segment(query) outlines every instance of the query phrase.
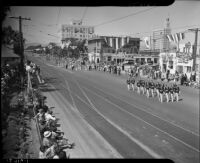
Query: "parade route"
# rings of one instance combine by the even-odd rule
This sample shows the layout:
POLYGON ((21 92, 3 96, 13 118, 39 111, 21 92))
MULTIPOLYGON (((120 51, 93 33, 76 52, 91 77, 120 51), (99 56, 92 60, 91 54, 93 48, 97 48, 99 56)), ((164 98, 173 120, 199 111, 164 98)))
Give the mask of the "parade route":
POLYGON ((70 130, 74 131, 73 127, 78 128, 74 132, 70 134, 72 139, 76 137, 75 141, 82 142, 82 146, 86 146, 85 150, 79 146, 79 143, 77 142, 79 152, 74 152, 74 157, 81 157, 85 158, 98 157, 110 158, 114 157, 135 158, 167 158, 179 163, 184 162, 192 163, 199 161, 199 103, 198 99, 199 95, 199 91, 191 88, 181 88, 181 100, 178 102, 160 103, 157 98, 151 98, 147 99, 144 95, 140 95, 135 92, 127 90, 126 84, 124 76, 117 76, 97 71, 73 71, 73 73, 68 73, 72 70, 46 65, 38 58, 30 57, 30 60, 41 66, 41 75, 47 84, 53 86, 50 92, 46 91, 47 96, 50 100, 50 105, 55 105, 55 110, 62 116, 60 120, 62 125, 62 129, 66 131, 70 130), (97 139, 89 133, 83 133, 78 124, 82 124, 82 119, 102 138, 97 139), (66 119, 67 115, 73 111, 74 116, 73 120, 66 119), (105 149, 100 148, 101 141, 106 142, 105 149), (103 150, 97 150, 98 155, 94 154, 97 148, 103 150), (87 144, 90 139, 94 143, 87 144), (85 134, 88 134, 87 139, 85 138, 85 134), (105 151, 116 151, 110 153, 105 151), (75 120, 77 125, 74 124, 75 120))

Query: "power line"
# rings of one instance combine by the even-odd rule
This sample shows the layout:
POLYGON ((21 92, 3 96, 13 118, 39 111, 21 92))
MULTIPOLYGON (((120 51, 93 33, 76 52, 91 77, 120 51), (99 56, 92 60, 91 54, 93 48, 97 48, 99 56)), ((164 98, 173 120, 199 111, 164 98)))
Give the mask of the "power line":
POLYGON ((57 16, 56 27, 58 25, 59 17, 60 17, 61 7, 59 7, 58 18, 57 16))
POLYGON ((83 14, 81 20, 81 24, 82 22, 82 21, 84 18, 88 7, 86 7, 83 14))
POLYGON ((151 8, 150 8, 143 10, 130 14, 129 15, 118 18, 105 22, 95 25, 94 27, 96 27, 111 23, 117 21, 124 19, 131 16, 137 15, 141 13, 146 12, 155 8, 157 7, 153 7, 151 8))

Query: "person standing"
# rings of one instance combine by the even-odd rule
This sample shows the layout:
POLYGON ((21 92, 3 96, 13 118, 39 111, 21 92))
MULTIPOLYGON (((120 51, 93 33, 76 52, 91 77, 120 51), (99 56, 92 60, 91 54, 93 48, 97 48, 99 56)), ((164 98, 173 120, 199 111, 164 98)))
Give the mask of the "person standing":
POLYGON ((152 82, 151 80, 150 85, 151 96, 154 97, 154 90, 155 86, 153 80, 152 82))
POLYGON ((165 96, 168 103, 169 101, 169 88, 166 84, 164 88, 165 96))
POLYGON ((133 76, 132 75, 131 82, 132 90, 134 91, 135 90, 134 86, 135 84, 135 80, 133 76))
POLYGON ((140 80, 138 80, 136 86, 137 84, 137 91, 139 95, 140 93, 140 80))
POLYGON ((163 103, 163 95, 164 89, 164 85, 160 85, 159 90, 160 98, 159 98, 161 103, 163 103))
POLYGON ((180 89, 176 84, 174 86, 175 98, 177 102, 179 101, 179 97, 180 89))
POLYGON ((128 77, 127 82, 126 80, 127 84, 128 92, 130 89, 130 83, 131 85, 130 77, 128 77))
POLYGON ((174 100, 174 90, 172 85, 169 90, 172 103, 174 100))
POLYGON ((147 81, 145 85, 146 89, 146 95, 148 99, 149 97, 149 84, 151 84, 147 81))
POLYGON ((145 87, 144 89, 145 85, 145 81, 143 80, 141 80, 141 85, 142 93, 145 94, 145 87))

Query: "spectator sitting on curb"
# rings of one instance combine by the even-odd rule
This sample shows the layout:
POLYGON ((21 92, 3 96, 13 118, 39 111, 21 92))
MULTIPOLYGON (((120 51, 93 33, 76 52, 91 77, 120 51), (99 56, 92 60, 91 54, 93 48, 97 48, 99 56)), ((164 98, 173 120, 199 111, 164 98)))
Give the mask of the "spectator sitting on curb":
POLYGON ((39 159, 46 159, 46 155, 45 152, 46 150, 44 146, 42 144, 40 147, 39 155, 39 159))
POLYGON ((39 109, 39 111, 34 118, 38 118, 39 123, 40 122, 45 120, 45 116, 44 111, 43 109, 39 109))
POLYGON ((44 134, 43 142, 43 146, 47 147, 47 148, 51 147, 55 142, 56 144, 56 133, 55 132, 45 131, 44 134))
POLYGON ((46 110, 48 111, 45 113, 45 119, 47 123, 48 123, 50 119, 54 121, 57 119, 51 115, 51 111, 50 110, 46 110))

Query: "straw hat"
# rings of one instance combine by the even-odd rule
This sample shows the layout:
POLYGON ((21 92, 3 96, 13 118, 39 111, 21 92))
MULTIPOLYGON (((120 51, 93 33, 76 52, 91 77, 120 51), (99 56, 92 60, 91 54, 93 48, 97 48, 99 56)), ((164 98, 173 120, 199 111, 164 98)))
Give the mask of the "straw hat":
POLYGON ((46 138, 50 136, 51 134, 51 132, 49 131, 45 131, 44 133, 44 137, 46 137, 46 138))

